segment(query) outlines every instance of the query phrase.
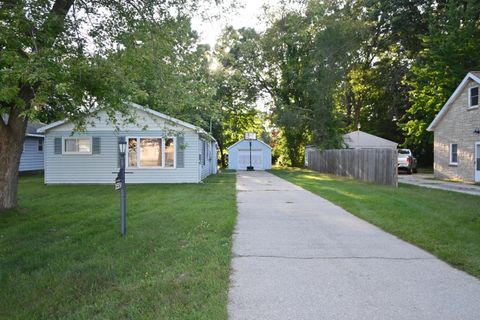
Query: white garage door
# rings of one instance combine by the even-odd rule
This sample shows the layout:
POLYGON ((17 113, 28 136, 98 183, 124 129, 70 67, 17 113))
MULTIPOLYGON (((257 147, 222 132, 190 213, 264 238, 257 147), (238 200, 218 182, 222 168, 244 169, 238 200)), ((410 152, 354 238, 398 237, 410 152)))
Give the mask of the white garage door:
MULTIPOLYGON (((238 153, 238 170, 246 170, 247 166, 251 165, 250 164, 250 151, 248 150, 239 150, 238 153)), ((252 150, 252 166, 253 166, 255 170, 263 170, 263 162, 262 151, 260 150, 252 150)))

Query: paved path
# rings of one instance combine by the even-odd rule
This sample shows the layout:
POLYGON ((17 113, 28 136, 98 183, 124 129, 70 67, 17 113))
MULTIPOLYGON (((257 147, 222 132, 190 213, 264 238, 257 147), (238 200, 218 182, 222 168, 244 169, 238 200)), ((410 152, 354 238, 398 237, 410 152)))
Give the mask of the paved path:
POLYGON ((237 179, 238 217, 233 248, 233 266, 228 310, 230 319, 295 319, 325 319, 329 320, 382 319, 433 319, 437 320, 462 319, 480 319, 480 280, 455 269, 424 251, 397 238, 357 218, 326 200, 266 172, 238 172, 237 179))
POLYGON ((398 181, 401 183, 411 184, 424 187, 464 193, 480 196, 480 186, 476 185, 458 182, 450 182, 439 180, 434 179, 433 174, 415 174, 411 175, 403 174, 399 174, 398 181))

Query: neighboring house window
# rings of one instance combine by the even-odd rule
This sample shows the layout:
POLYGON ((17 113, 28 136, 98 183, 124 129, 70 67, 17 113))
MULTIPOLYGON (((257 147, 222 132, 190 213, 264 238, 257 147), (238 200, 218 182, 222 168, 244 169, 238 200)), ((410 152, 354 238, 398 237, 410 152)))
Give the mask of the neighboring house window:
POLYGON ((151 137, 147 138, 128 138, 128 167, 153 168, 169 167, 173 168, 175 161, 175 153, 174 138, 169 138, 165 139, 157 137, 151 137))
POLYGON ((38 139, 37 142, 37 151, 39 152, 43 152, 43 139, 38 139))
POLYGON ((469 89, 469 108, 478 107, 479 103, 479 87, 473 87, 469 89))
POLYGON ((205 165, 206 155, 206 142, 202 140, 201 143, 202 141, 201 160, 201 164, 204 165, 205 165))
POLYGON ((67 137, 69 138, 63 138, 63 153, 66 154, 91 154, 92 152, 92 142, 91 138, 73 138, 67 137))
POLYGON ((457 165, 458 163, 458 144, 450 144, 450 164, 453 165, 457 165))

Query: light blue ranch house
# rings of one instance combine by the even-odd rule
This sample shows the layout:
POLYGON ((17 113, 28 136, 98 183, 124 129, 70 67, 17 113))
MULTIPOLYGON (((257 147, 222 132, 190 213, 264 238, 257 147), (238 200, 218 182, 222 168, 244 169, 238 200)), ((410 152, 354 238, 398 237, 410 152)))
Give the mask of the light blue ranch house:
POLYGON ((121 120, 118 121, 118 131, 105 113, 100 113, 95 117, 87 119, 87 130, 83 133, 73 132, 74 125, 67 120, 59 121, 40 128, 37 132, 45 135, 44 149, 45 159, 45 171, 44 178, 46 184, 79 184, 83 183, 104 184, 113 183, 116 175, 111 172, 118 172, 120 164, 118 141, 123 138, 127 141, 126 164, 126 171, 132 173, 126 175, 126 183, 198 183, 211 174, 217 173, 217 144, 214 138, 202 129, 198 127, 150 109, 131 103, 131 107, 136 119, 135 123, 123 124, 121 120))

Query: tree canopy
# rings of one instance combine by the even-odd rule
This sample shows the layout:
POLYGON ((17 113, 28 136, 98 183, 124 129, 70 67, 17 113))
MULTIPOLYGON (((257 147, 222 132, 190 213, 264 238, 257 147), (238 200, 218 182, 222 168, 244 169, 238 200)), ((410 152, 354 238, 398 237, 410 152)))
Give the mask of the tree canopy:
POLYGON ((321 148, 342 147, 341 134, 361 126, 362 130, 402 143, 420 155, 420 163, 429 164, 432 160, 432 135, 424 130, 467 72, 480 69, 480 3, 475 0, 372 0, 282 1, 276 10, 267 7, 262 18, 268 22, 266 30, 260 32, 251 28, 225 28, 215 48, 200 44, 198 36, 191 26, 192 13, 207 9, 221 1, 166 0, 116 1, 34 0, 0 1, 0 113, 9 115, 9 121, 0 120, 0 210, 15 206, 18 169, 27 120, 35 119, 47 122, 68 117, 80 130, 84 127, 86 116, 104 110, 115 120, 117 112, 123 114, 125 121, 131 121, 125 102, 132 101, 200 126, 213 133, 220 146, 222 163, 226 165, 225 148, 242 138, 245 131, 254 131, 274 146, 274 153, 284 164, 301 165, 305 145, 314 144, 321 148))

